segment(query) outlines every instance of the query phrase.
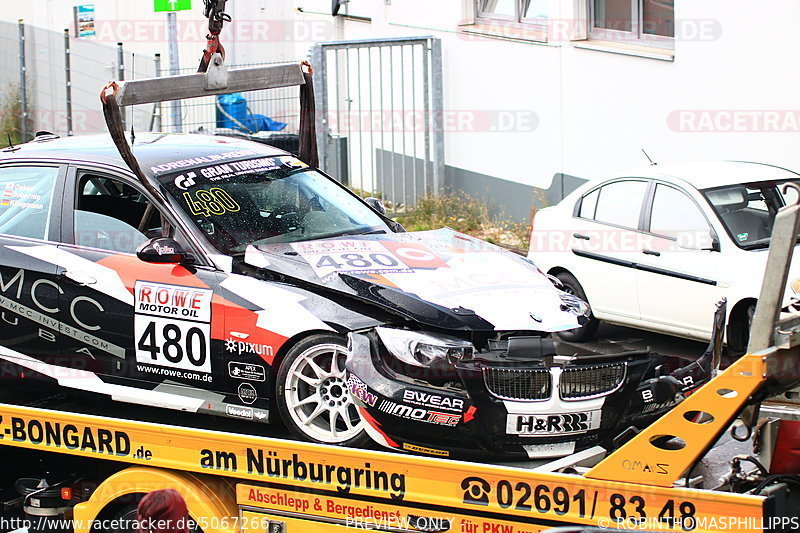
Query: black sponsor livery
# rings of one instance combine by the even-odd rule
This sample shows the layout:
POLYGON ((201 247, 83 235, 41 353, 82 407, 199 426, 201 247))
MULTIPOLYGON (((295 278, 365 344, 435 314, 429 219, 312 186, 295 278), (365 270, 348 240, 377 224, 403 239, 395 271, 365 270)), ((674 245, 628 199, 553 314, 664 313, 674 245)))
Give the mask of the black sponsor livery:
MULTIPOLYGON (((267 146, 217 136, 139 135, 131 147, 148 187, 125 165, 108 137, 40 138, 0 155, 0 358, 17 372, 121 401, 268 423, 274 405, 292 432, 302 439, 344 445, 364 444, 370 437, 384 445, 439 456, 461 453, 527 457, 539 445, 568 442, 583 447, 612 440, 621 426, 656 415, 673 401, 663 381, 643 381, 653 373, 647 352, 587 358, 556 355, 549 334, 578 327, 586 321, 587 305, 558 289, 528 260, 480 240, 447 229, 409 233, 330 178, 287 153, 267 146)), ((123 435, 78 434, 67 426, 40 430, 58 446, 84 446, 108 453, 130 453, 123 435)), ((14 427, 12 437, 39 438, 40 427, 14 427)), ((688 375, 699 385, 706 375, 687 370, 675 388, 682 391, 688 375)), ((231 462, 224 455, 207 457, 212 468, 231 462)))

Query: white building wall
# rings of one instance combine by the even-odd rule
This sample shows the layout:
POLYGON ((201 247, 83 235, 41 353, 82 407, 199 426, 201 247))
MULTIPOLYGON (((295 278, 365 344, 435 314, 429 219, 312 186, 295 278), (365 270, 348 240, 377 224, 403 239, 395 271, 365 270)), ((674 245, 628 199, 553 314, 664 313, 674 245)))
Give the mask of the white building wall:
MULTIPOLYGON (((640 151, 644 147, 655 160, 738 159, 765 161, 800 170, 800 125, 790 122, 778 126, 779 132, 754 131, 753 123, 740 123, 742 131, 711 131, 700 133, 680 131, 677 113, 682 110, 709 112, 684 115, 685 124, 698 124, 719 111, 797 111, 800 74, 793 61, 800 46, 793 37, 800 10, 797 0, 773 0, 767 4, 753 0, 676 0, 677 27, 686 35, 676 37, 674 62, 577 48, 562 35, 551 36, 551 44, 524 43, 465 35, 459 25, 469 20, 471 0, 390 0, 350 0, 349 14, 372 17, 372 22, 346 21, 329 17, 330 0, 229 0, 229 10, 240 27, 239 36, 228 30, 222 35, 232 62, 243 63, 304 58, 314 41, 428 35, 442 38, 444 63, 444 104, 446 112, 534 111, 538 120, 534 130, 527 121, 504 131, 459 131, 451 127, 446 133, 446 165, 531 186, 548 187, 555 171, 583 177, 647 163, 640 151)), ((118 39, 103 31, 103 24, 114 24, 127 49, 150 55, 159 50, 166 57, 166 40, 139 26, 160 23, 166 15, 152 13, 149 2, 106 0, 96 2, 99 38, 113 44, 118 39)), ((4 7, 2 17, 57 29, 71 26, 73 0, 31 0, 4 7)), ((200 0, 193 11, 178 13, 182 24, 194 25, 197 31, 183 30, 182 66, 194 66, 204 45, 200 0)), ((550 0, 551 17, 566 24, 575 19, 574 6, 583 0, 550 0)))

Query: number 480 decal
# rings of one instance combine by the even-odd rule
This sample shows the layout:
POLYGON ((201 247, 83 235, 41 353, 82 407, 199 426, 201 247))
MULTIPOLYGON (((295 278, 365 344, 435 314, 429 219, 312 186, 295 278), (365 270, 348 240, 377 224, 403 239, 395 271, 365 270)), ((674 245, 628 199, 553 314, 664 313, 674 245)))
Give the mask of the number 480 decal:
POLYGON ((207 190, 200 189, 196 191, 193 196, 189 191, 182 194, 192 214, 200 216, 221 215, 230 212, 238 212, 240 208, 239 204, 234 200, 228 192, 218 187, 207 190))
POLYGON ((160 353, 168 361, 172 363, 181 363, 185 356, 189 363, 197 367, 204 367, 207 356, 206 338, 204 332, 198 326, 191 327, 187 330, 184 338, 182 328, 175 324, 168 323, 163 325, 159 336, 156 332, 156 322, 150 322, 145 328, 138 342, 137 346, 140 351, 149 352, 152 360, 157 360, 160 353), (163 339, 160 345, 158 339, 163 339))
POLYGON ((157 317, 148 317, 138 316, 135 324, 136 346, 136 358, 139 363, 206 373, 211 373, 210 344, 210 329, 208 324, 169 319, 157 317))

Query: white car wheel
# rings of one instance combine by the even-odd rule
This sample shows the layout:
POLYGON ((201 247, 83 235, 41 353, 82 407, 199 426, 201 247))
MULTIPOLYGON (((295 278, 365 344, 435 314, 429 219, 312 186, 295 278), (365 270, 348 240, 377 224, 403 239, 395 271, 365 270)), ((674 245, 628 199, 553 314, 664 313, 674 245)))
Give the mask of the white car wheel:
POLYGON ((362 421, 347 389, 344 366, 348 353, 343 341, 327 334, 324 340, 336 340, 340 342, 310 343, 314 337, 300 343, 291 350, 284 361, 279 373, 278 400, 283 417, 292 432, 302 439, 324 443, 354 445, 366 440, 362 421))

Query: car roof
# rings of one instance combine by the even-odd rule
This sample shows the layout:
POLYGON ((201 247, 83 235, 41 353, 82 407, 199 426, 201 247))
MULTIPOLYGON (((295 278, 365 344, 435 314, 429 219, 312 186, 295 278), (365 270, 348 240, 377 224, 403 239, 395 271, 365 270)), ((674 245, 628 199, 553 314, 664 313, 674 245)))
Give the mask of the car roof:
MULTIPOLYGON (((613 177, 639 177, 665 179, 669 181, 675 181, 680 180, 699 189, 705 189, 737 184, 765 181, 773 181, 800 180, 800 175, 792 171, 773 165, 755 162, 735 161, 693 161, 687 162, 661 164, 644 167, 621 173, 615 173, 613 177)), ((606 175, 603 180, 608 180, 612 176, 606 175)))
MULTIPOLYGON (((194 134, 143 133, 136 135, 132 150, 144 172, 152 177, 151 168, 171 162, 207 158, 242 151, 241 157, 226 157, 227 161, 248 157, 287 155, 287 152, 265 144, 229 137, 194 134)), ((42 135, 30 142, 13 147, 0 150, 0 163, 16 161, 41 160, 49 160, 63 162, 81 162, 100 163, 128 170, 127 166, 122 159, 108 134, 62 137, 42 135)), ((187 167, 208 164, 199 159, 196 165, 184 165, 187 167)))

